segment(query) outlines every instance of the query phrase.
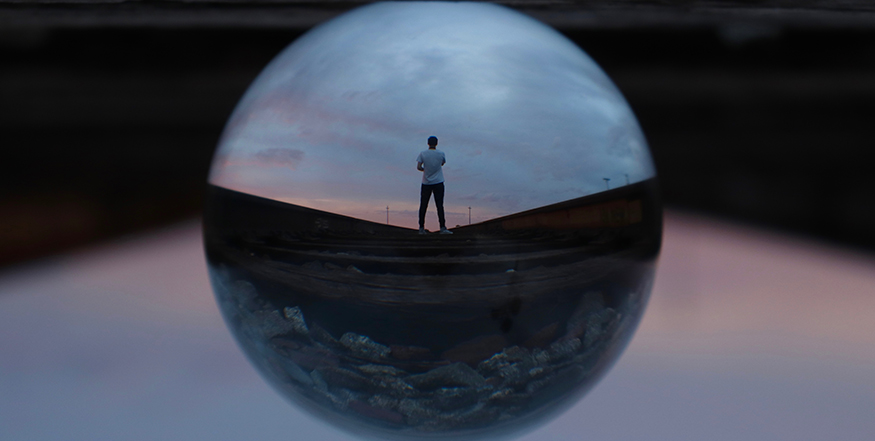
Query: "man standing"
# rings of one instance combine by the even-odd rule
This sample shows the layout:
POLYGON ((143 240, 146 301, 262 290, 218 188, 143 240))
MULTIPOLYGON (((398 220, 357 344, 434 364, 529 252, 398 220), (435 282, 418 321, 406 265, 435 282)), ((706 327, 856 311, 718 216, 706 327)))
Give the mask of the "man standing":
POLYGON ((437 208, 441 234, 453 234, 446 227, 443 203, 445 190, 444 183, 444 178, 442 172, 442 167, 445 163, 445 154, 441 151, 436 149, 439 140, 434 136, 430 136, 427 141, 429 148, 421 152, 417 158, 417 170, 423 172, 419 213, 419 234, 426 234, 424 227, 427 207, 432 194, 433 194, 437 208))

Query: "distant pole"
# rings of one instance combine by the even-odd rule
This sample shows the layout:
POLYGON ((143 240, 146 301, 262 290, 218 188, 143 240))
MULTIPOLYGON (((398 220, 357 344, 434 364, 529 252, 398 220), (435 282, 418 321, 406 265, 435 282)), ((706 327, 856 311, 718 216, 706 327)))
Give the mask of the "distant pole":
POLYGON ((628 174, 625 174, 626 183, 627 187, 630 183, 629 182, 629 178, 628 174))
POLYGON ((386 209, 386 222, 388 226, 389 224, 389 206, 387 206, 386 209))
POLYGON ((604 182, 605 180, 606 185, 606 189, 610 190, 609 184, 610 178, 603 178, 604 182))
POLYGON ((470 206, 468 207, 469 213, 469 226, 471 223, 471 208, 470 206))

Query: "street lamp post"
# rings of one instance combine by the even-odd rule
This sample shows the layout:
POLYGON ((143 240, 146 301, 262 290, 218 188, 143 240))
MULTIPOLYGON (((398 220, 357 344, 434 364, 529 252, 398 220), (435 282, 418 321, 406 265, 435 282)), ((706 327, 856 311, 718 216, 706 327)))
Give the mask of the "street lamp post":
POLYGON ((468 207, 469 213, 469 226, 471 223, 471 208, 470 206, 468 207))
POLYGON ((610 178, 603 178, 604 182, 605 180, 606 185, 606 189, 608 190, 610 189, 609 184, 610 178))
POLYGON ((389 225, 389 206, 387 206, 386 209, 386 224, 389 225))

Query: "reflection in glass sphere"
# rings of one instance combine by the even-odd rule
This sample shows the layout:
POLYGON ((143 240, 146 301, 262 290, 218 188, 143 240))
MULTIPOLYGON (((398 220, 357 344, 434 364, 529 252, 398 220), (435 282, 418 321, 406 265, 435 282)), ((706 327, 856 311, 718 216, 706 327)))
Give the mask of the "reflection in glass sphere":
POLYGON ((387 438, 512 436, 557 413, 587 391, 618 357, 634 331, 648 299, 661 238, 661 214, 652 162, 634 116, 614 85, 587 55, 557 32, 514 11, 491 4, 429 3, 376 4, 357 9, 309 32, 281 53, 253 83, 229 120, 213 162, 204 219, 206 248, 213 287, 226 321, 250 359, 276 388, 306 409, 350 431, 387 438), (442 193, 446 231, 434 213, 442 193), (420 230, 420 196, 429 203, 420 230), (435 151, 426 142, 433 134, 439 139, 435 151))

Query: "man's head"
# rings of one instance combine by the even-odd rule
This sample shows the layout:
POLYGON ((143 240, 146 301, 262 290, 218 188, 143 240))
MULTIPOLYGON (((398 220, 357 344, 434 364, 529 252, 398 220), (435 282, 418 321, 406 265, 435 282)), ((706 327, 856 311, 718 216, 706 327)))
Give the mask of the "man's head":
POLYGON ((427 141, 430 148, 433 148, 437 146, 438 142, 438 141, 437 137, 433 136, 430 136, 427 141))

